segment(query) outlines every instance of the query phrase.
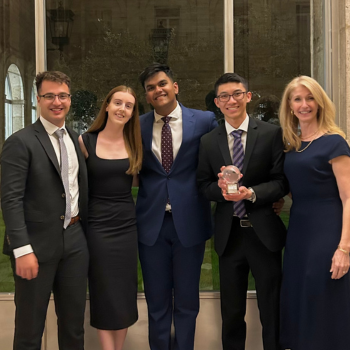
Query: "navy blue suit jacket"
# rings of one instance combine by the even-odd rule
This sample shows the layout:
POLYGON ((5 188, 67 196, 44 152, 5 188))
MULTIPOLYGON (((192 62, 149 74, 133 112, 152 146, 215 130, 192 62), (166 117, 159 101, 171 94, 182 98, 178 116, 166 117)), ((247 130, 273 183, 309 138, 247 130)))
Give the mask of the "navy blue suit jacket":
POLYGON ((197 245, 211 237, 212 233, 212 226, 210 202, 199 194, 196 181, 196 173, 200 140, 203 135, 214 129, 217 125, 215 115, 211 112, 205 112, 184 107, 180 104, 182 109, 183 129, 182 143, 168 175, 152 150, 152 140, 154 117, 154 111, 144 114, 140 118, 143 148, 143 162, 139 177, 139 189, 136 207, 137 222, 139 241, 143 244, 151 246, 156 242, 163 222, 166 203, 169 198, 171 204, 173 219, 177 234, 182 245, 186 247, 197 245))

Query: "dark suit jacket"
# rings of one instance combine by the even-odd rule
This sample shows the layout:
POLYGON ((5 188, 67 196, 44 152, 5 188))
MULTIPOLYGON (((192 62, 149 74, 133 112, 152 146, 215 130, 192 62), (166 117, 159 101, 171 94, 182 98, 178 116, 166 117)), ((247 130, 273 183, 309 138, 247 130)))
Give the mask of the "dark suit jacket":
MULTIPOLYGON (((247 137, 244 162, 242 172, 243 176, 242 181, 243 186, 253 188, 257 198, 255 203, 245 200, 247 213, 256 233, 265 246, 272 251, 279 251, 285 245, 286 230, 282 220, 274 212, 272 208, 273 203, 288 193, 288 184, 283 172, 284 155, 281 128, 255 119, 250 118, 247 137)), ((197 178, 201 193, 208 199, 217 202, 215 217, 215 248, 218 254, 222 255, 227 244, 230 233, 233 214, 233 202, 226 201, 223 197, 217 183, 217 175, 220 171, 221 166, 232 164, 232 160, 229 152, 226 129, 224 124, 201 138, 201 142, 197 178)))
MULTIPOLYGON (((61 216, 65 214, 65 204, 64 189, 60 174, 60 170, 56 154, 48 135, 41 122, 38 119, 35 123, 17 132, 9 137, 4 144, 1 156, 1 205, 6 228, 4 247, 4 253, 10 254, 16 248, 31 244, 39 262, 43 262, 49 260, 63 243, 62 237, 63 223, 61 216)), ((87 222, 87 174, 85 161, 78 144, 78 135, 67 126, 68 132, 74 143, 79 163, 79 213, 85 230, 87 222)))
POLYGON ((180 241, 184 247, 189 247, 200 243, 211 237, 212 231, 210 205, 209 201, 199 194, 196 181, 196 170, 198 162, 198 155, 200 138, 217 126, 215 115, 211 112, 205 112, 187 108, 181 105, 183 122, 183 134, 182 143, 169 174, 167 174, 152 150, 152 139, 154 116, 154 112, 152 111, 140 117, 143 146, 143 160, 142 169, 139 175, 140 182, 136 208, 139 242, 151 246, 156 242, 163 222, 166 203, 169 195, 175 228, 180 241))

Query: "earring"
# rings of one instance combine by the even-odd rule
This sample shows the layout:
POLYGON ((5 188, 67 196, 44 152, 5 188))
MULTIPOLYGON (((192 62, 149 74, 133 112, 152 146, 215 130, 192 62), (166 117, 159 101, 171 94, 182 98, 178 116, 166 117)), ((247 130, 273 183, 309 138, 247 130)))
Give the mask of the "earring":
POLYGON ((294 116, 294 113, 292 109, 291 110, 291 115, 294 116))

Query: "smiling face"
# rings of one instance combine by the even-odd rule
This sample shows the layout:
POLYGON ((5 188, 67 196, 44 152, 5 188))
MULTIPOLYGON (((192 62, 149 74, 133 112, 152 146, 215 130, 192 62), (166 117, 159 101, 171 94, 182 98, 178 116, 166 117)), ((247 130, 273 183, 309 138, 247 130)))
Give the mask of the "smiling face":
POLYGON ((237 100, 230 96, 228 101, 222 103, 219 98, 215 98, 214 101, 216 105, 221 111, 224 115, 226 120, 229 124, 235 128, 238 128, 242 123, 246 117, 246 107, 247 103, 251 101, 251 92, 247 91, 242 83, 229 82, 218 86, 217 96, 224 95, 232 95, 236 93, 243 92, 247 92, 241 95, 242 98, 237 100))
POLYGON ((157 113, 163 116, 170 114, 177 106, 176 94, 178 94, 178 87, 177 83, 172 81, 164 72, 158 72, 145 81, 146 101, 153 106, 157 113))
MULTIPOLYGON (((65 118, 70 109, 71 101, 70 97, 63 102, 59 100, 58 96, 55 96, 54 101, 49 101, 42 97, 37 96, 37 102, 41 109, 41 116, 48 121, 58 127, 62 127, 64 124, 65 118)), ((38 93, 38 95, 54 94, 57 95, 63 93, 70 94, 69 87, 64 83, 60 83, 44 80, 38 93)))
POLYGON ((106 106, 106 111, 108 114, 108 118, 107 123, 115 123, 118 125, 125 125, 129 121, 133 114, 135 103, 135 99, 133 95, 127 92, 119 91, 113 94, 107 107, 106 106))
POLYGON ((291 110, 292 110, 295 116, 299 119, 299 123, 308 123, 317 121, 317 117, 318 105, 309 89, 308 89, 302 85, 300 85, 293 90, 291 94, 289 102, 291 110))

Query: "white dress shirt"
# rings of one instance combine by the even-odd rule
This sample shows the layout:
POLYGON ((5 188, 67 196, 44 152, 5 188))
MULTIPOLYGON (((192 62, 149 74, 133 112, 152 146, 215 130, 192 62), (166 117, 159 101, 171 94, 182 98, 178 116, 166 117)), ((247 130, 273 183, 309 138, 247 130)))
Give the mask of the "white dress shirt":
MULTIPOLYGON (((231 133, 235 130, 242 130, 243 132, 241 137, 241 141, 243 146, 244 152, 245 152, 246 147, 247 135, 249 123, 249 117, 247 113, 246 117, 240 126, 236 129, 233 127, 225 120, 225 124, 227 135, 228 144, 231 157, 231 159, 233 159, 233 155, 234 137, 231 133)), ((256 195, 254 191, 251 187, 247 188, 249 189, 253 192, 253 199, 249 199, 254 203, 256 200, 256 195)))
MULTIPOLYGON (((58 137, 54 134, 56 130, 60 129, 64 129, 64 134, 63 139, 67 149, 68 157, 68 169, 69 189, 71 200, 71 216, 73 217, 78 215, 79 211, 78 203, 79 199, 79 187, 78 180, 79 164, 74 144, 67 131, 64 123, 63 127, 59 128, 42 117, 39 118, 44 127, 49 137, 52 144, 58 160, 60 166, 60 150, 58 137)), ((15 258, 34 252, 30 244, 25 246, 20 247, 13 250, 15 258)), ((62 223, 63 226, 63 220, 62 223)))
POLYGON ((244 152, 246 147, 247 134, 249 123, 249 117, 247 114, 246 117, 240 126, 236 129, 230 125, 227 121, 225 121, 225 125, 227 133, 228 143, 231 159, 233 159, 233 153, 234 137, 235 136, 231 135, 232 131, 237 130, 242 130, 243 132, 241 137, 241 141, 243 146, 244 152))
MULTIPOLYGON (((182 124, 182 109, 177 101, 177 107, 167 116, 171 117, 169 124, 171 131, 172 135, 173 155, 173 159, 175 162, 175 159, 181 146, 183 133, 182 124)), ((155 155, 161 164, 162 163, 161 154, 161 140, 162 128, 164 124, 163 120, 161 118, 166 116, 160 116, 155 110, 154 112, 153 132, 152 137, 152 150, 155 155)), ((171 210, 171 205, 168 201, 165 208, 166 212, 171 210)))
MULTIPOLYGON (((169 122, 169 127, 170 125, 172 135, 173 153, 173 160, 175 160, 181 145, 182 141, 182 110, 179 104, 177 102, 177 106, 168 116, 172 118, 169 122)), ((152 137, 152 150, 155 155, 161 163, 162 162, 161 155, 161 138, 162 128, 164 124, 163 120, 161 118, 166 116, 160 116, 155 110, 154 112, 153 134, 152 137)))

